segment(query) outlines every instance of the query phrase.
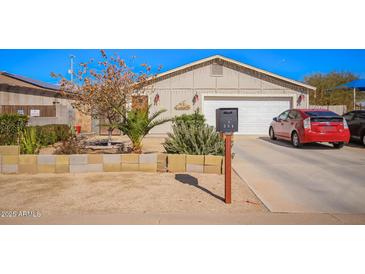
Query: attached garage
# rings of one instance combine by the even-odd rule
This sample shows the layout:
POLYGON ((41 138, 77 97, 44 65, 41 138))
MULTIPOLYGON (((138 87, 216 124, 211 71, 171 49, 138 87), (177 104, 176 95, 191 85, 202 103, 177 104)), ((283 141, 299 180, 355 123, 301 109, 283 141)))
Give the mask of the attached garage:
POLYGON ((203 113, 208 124, 214 126, 216 125, 216 109, 221 108, 238 108, 239 122, 237 134, 246 135, 256 135, 266 134, 268 131, 268 126, 272 120, 272 118, 276 116, 283 111, 290 108, 293 102, 293 97, 258 97, 236 96, 204 96, 203 107, 203 113))
MULTIPOLYGON (((268 128, 273 117, 290 108, 308 108, 309 93, 315 90, 315 88, 300 82, 221 56, 215 55, 168 71, 158 75, 147 84, 148 100, 152 107, 152 111, 165 109, 164 117, 172 118, 184 114, 190 114, 198 110, 204 114, 208 124, 215 126, 215 109, 225 107, 239 107, 239 134, 267 134, 268 128)), ((171 131, 171 122, 153 129, 152 134, 165 134, 171 131)))

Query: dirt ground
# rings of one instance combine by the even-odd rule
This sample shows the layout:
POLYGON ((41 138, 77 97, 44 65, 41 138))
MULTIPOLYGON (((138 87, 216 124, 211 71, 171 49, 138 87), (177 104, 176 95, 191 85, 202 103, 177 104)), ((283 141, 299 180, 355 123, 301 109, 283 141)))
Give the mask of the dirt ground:
POLYGON ((224 192, 224 179, 223 175, 207 174, 183 174, 130 172, 130 173, 58 174, 12 175, 0 175, 0 211, 17 210, 27 210, 38 211, 44 216, 129 213, 224 213, 268 212, 267 210, 251 191, 245 183, 234 173, 232 183, 232 205, 227 205, 223 202, 224 192))
MULTIPOLYGON (((165 151, 162 145, 166 137, 158 136, 148 136, 143 139, 142 146, 143 144, 142 151, 144 153, 164 153, 165 151)), ((55 151, 57 146, 61 145, 61 142, 50 146, 41 148, 39 155, 40 154, 53 154, 55 151)), ((123 142, 124 146, 131 147, 131 143, 127 136, 113 136, 111 141, 116 141, 123 142)), ((99 149, 94 151, 90 150, 86 153, 121 153, 116 149, 104 148, 106 149, 99 149)), ((106 136, 96 135, 98 136, 93 136, 87 137, 87 141, 108 140, 106 136)))

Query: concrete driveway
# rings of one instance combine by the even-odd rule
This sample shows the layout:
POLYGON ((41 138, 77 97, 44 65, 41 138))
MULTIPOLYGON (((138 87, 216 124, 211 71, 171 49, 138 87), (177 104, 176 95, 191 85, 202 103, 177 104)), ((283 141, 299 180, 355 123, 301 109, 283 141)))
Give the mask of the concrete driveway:
POLYGON ((363 147, 352 144, 339 150, 325 144, 314 144, 306 145, 301 149, 294 149, 288 141, 271 141, 268 137, 250 136, 235 136, 233 150, 236 154, 233 164, 233 168, 240 177, 246 181, 249 186, 268 208, 271 212, 344 213, 365 213, 365 151, 363 147))

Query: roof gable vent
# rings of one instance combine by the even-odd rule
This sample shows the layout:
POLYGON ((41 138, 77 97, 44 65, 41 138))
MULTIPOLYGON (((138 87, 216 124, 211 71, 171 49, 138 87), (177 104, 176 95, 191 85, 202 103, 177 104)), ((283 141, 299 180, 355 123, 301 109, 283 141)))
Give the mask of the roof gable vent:
POLYGON ((215 63, 214 63, 212 64, 211 65, 211 76, 223 76, 223 66, 219 64, 215 63))

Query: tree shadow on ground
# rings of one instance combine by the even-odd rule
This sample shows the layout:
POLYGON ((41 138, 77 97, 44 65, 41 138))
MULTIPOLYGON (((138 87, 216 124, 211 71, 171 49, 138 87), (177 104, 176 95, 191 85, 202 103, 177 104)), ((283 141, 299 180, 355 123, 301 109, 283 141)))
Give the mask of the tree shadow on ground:
MULTIPOLYGON (((303 144, 303 145, 302 149, 309 150, 332 150, 334 149, 332 145, 321 143, 309 143, 307 144, 303 144)), ((274 144, 279 146, 286 147, 294 149, 298 149, 293 147, 290 141, 282 140, 272 140, 268 137, 258 137, 258 139, 274 144)))
POLYGON ((176 174, 175 177, 176 180, 184 184, 187 184, 195 187, 209 194, 217 199, 224 201, 224 198, 221 197, 207 189, 203 187, 198 184, 198 179, 188 174, 176 174))

